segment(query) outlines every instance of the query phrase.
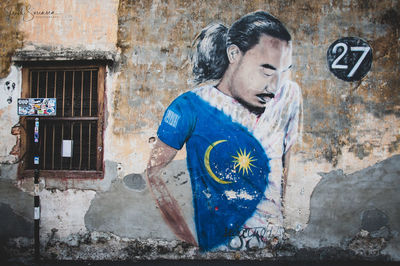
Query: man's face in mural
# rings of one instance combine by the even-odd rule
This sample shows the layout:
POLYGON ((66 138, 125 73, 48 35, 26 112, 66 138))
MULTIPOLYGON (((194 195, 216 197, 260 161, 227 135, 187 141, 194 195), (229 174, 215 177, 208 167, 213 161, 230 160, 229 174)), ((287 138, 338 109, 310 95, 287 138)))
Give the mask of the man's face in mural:
POLYGON ((270 36, 262 35, 258 44, 244 54, 235 46, 237 50, 231 48, 233 55, 231 62, 233 68, 233 72, 230 84, 230 92, 232 97, 236 99, 251 110, 257 110, 264 109, 266 105, 275 95, 277 91, 289 76, 289 70, 292 64, 292 53, 291 44, 270 36))

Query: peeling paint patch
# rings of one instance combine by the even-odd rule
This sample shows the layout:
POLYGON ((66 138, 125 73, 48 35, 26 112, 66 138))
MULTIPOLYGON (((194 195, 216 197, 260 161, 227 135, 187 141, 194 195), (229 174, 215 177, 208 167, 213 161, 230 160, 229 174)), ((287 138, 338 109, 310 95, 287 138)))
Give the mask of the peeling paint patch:
MULTIPOLYGON (((396 155, 372 166, 350 174, 345 174, 340 170, 332 171, 325 174, 321 174, 322 178, 314 190, 311 199, 310 218, 307 227, 293 238, 297 244, 312 247, 339 246, 345 247, 351 243, 356 238, 362 227, 373 239, 385 237, 390 240, 386 242, 394 241, 395 232, 400 232, 400 210, 398 207, 400 204, 400 183, 397 181, 400 174, 400 155, 396 155)), ((387 245, 379 244, 380 250, 387 245)), ((376 245, 371 242, 371 244, 375 249, 376 245)), ((363 239, 362 242, 367 240, 363 239)))
POLYGON ((113 181, 109 191, 98 193, 92 202, 89 209, 84 215, 85 226, 89 231, 112 232, 121 237, 149 237, 168 239, 175 239, 168 228, 162 223, 162 219, 152 200, 148 190, 136 191, 128 188, 123 180, 117 179, 113 181))
POLYGON ((0 220, 0 245, 7 241, 11 238, 21 237, 25 237, 32 238, 33 236, 33 220, 29 220, 17 214, 12 210, 10 206, 2 203, 0 203, 0 217, 3 217, 0 220))
POLYGON ((61 238, 65 238, 74 233, 81 232, 85 232, 86 228, 84 222, 84 216, 88 209, 92 200, 95 196, 97 192, 90 190, 80 190, 72 189, 61 191, 55 189, 51 191, 47 190, 43 190, 40 192, 41 206, 41 231, 42 237, 50 237, 53 229, 57 230, 57 237, 61 238))
MULTIPOLYGON (((112 183, 110 190, 105 192, 98 192, 85 216, 85 222, 86 228, 90 231, 112 232, 121 237, 138 238, 153 238, 170 240, 177 239, 172 232, 163 221, 162 217, 147 187, 141 190, 131 189, 126 185, 137 186, 131 182, 127 180, 115 179, 112 183)), ((182 181, 190 179, 186 171, 186 160, 174 161, 165 169, 165 174, 166 184, 169 189, 174 192, 175 197, 179 204, 191 229, 194 230, 192 199, 190 182, 182 183, 182 181)))
POLYGON ((372 236, 368 234, 368 232, 362 230, 351 240, 348 246, 349 249, 355 252, 355 254, 366 257, 374 257, 379 256, 381 252, 387 245, 387 239, 386 239, 382 237, 372 237, 372 236))

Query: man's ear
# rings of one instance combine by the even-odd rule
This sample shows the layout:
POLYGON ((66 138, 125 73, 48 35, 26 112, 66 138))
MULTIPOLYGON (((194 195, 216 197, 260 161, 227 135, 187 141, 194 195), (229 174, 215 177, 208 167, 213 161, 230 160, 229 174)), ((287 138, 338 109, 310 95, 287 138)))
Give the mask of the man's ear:
POLYGON ((230 63, 232 63, 237 62, 241 55, 241 51, 240 51, 239 47, 233 44, 227 48, 227 55, 230 63))

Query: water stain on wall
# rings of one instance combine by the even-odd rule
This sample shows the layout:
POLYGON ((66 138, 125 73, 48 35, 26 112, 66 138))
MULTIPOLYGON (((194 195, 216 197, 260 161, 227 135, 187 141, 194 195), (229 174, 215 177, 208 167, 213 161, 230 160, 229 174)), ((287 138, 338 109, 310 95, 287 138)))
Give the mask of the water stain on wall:
POLYGON ((33 197, 27 193, 20 191, 17 187, 12 184, 11 180, 0 179, 0 214, 2 218, 0 222, 0 225, 2 229, 0 233, 0 244, 2 248, 6 243, 8 239, 19 237, 33 238, 33 197))
POLYGON ((17 49, 22 47, 23 35, 18 29, 19 24, 26 11, 26 7, 24 1, 16 0, 8 0, 0 2, 0 26, 1 30, 0 35, 1 42, 0 43, 0 78, 3 78, 7 76, 9 72, 11 64, 11 58, 16 50, 17 49))

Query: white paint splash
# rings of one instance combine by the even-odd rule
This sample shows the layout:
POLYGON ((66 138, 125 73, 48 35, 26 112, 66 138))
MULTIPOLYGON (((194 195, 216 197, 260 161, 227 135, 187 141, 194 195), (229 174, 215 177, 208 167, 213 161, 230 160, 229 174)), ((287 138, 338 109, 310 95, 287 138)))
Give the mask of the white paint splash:
POLYGON ((240 190, 239 192, 231 190, 228 191, 225 191, 225 195, 227 196, 228 200, 236 199, 240 199, 253 200, 254 198, 255 197, 247 193, 248 192, 244 190, 240 190))
POLYGON ((211 196, 211 194, 206 192, 205 190, 201 192, 208 198, 212 197, 211 196))

